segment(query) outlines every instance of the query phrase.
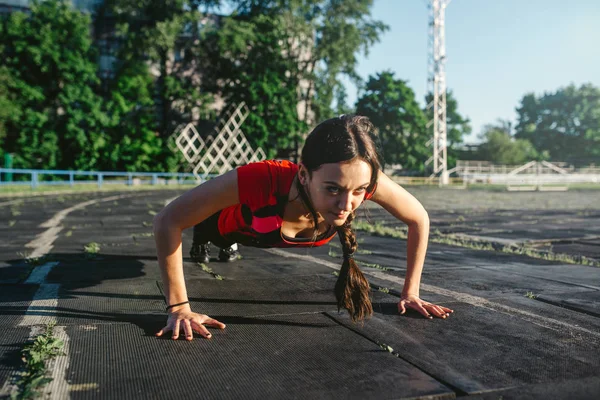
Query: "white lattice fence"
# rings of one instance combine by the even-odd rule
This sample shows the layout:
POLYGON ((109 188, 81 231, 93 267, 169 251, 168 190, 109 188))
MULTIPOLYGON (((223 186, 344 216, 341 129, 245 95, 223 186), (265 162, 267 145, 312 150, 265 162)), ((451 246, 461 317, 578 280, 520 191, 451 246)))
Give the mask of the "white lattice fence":
POLYGON ((202 175, 217 173, 221 174, 230 170, 236 166, 266 159, 266 154, 260 147, 255 151, 247 140, 241 129, 243 123, 249 114, 249 108, 243 102, 236 107, 230 107, 215 127, 215 136, 210 135, 204 141, 200 136, 194 126, 190 123, 182 129, 176 131, 171 138, 171 147, 173 151, 180 151, 192 168, 192 172, 198 179, 202 175))

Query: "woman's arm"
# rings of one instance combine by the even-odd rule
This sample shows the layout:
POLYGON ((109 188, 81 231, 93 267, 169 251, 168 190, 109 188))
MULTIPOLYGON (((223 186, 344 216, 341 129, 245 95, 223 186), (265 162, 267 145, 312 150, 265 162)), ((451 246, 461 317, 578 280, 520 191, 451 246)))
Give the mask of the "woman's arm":
MULTIPOLYGON (((239 198, 237 182, 237 171, 233 170, 225 174, 210 180, 185 193, 170 203, 159 213, 154 218, 153 228, 157 251, 158 262, 161 274, 166 300, 169 305, 188 301, 183 271, 182 258, 182 242, 181 237, 182 231, 203 221, 216 212, 229 206, 239 203, 239 198)), ((199 322, 194 323, 193 319, 187 319, 182 322, 187 338, 192 336, 191 329, 198 330, 208 336, 208 332, 204 327, 198 328, 199 322)), ((171 313, 191 311, 189 304, 171 308, 171 313)), ((179 331, 180 320, 175 320, 173 328, 173 337, 177 338, 179 331)), ((164 333, 164 328, 160 333, 164 333)))
MULTIPOLYGON (((429 233, 429 218, 427 212, 417 199, 399 185, 394 182, 381 171, 379 171, 377 188, 371 200, 379 204, 391 214, 403 222, 408 226, 407 251, 407 271, 404 286, 402 292, 402 298, 411 299, 406 304, 416 309, 426 316, 431 317, 426 308, 429 304, 425 302, 415 301, 419 296, 420 281, 427 249, 429 233)), ((442 307, 432 305, 431 311, 436 315, 445 318, 446 313, 453 311, 442 307)), ((404 303, 399 303, 404 314, 404 303)))

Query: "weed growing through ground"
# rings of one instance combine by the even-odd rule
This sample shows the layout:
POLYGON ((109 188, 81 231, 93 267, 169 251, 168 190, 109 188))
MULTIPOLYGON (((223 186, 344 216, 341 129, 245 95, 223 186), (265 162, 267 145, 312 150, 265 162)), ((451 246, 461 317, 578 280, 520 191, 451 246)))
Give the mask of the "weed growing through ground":
POLYGON ((463 238, 450 234, 448 235, 443 235, 439 237, 431 237, 430 241, 436 243, 444 244, 474 249, 477 250, 482 250, 491 251, 495 250, 491 243, 483 241, 477 241, 463 238))
POLYGON ((391 269, 386 267, 380 266, 382 265, 372 263, 360 262, 359 264, 362 266, 366 267, 379 269, 385 271, 390 271, 391 269))
POLYGON ((535 299, 537 297, 534 293, 529 291, 530 292, 527 292, 525 296, 531 299, 535 299))
POLYGON ((331 257, 338 257, 338 253, 334 251, 334 250, 330 248, 328 252, 328 255, 331 257))
POLYGON ((154 234, 151 232, 144 232, 146 233, 132 234, 131 236, 134 241, 137 241, 137 238, 140 237, 152 237, 154 234))
POLYGON ((17 255, 23 258, 27 265, 33 267, 39 266, 44 264, 51 259, 49 255, 45 255, 38 257, 30 257, 28 253, 18 252, 17 251, 17 255))
POLYGON ((47 325, 44 332, 36 337, 33 342, 26 345, 22 352, 22 360, 24 363, 24 370, 20 375, 16 382, 17 390, 11 394, 11 399, 32 399, 41 396, 40 390, 48 383, 52 381, 52 377, 48 377, 47 362, 52 359, 60 355, 64 355, 63 348, 63 342, 55 336, 53 330, 56 322, 47 325))
POLYGON ((383 287, 379 287, 378 290, 378 291, 388 294, 390 293, 390 289, 388 288, 383 287))
POLYGON ((14 226, 17 221, 15 220, 10 220, 8 224, 10 228, 11 227, 14 226))
POLYGON ((381 222, 377 221, 374 225, 364 221, 358 221, 353 224, 353 229, 360 231, 364 231, 372 234, 376 236, 397 238, 406 239, 407 237, 407 233, 406 228, 402 227, 392 227, 384 226, 381 222))
POLYGON ((65 237, 71 237, 72 235, 72 230, 70 230, 65 233, 65 237))
POLYGON ((198 263, 198 264, 202 269, 203 271, 208 273, 218 280, 223 280, 224 278, 218 274, 214 272, 213 271, 212 269, 205 264, 203 263, 198 263))
POLYGON ((149 209, 148 214, 149 214, 153 216, 154 216, 158 213, 156 211, 150 210, 149 209))
POLYGON ((373 252, 369 250, 365 249, 357 249, 356 252, 358 254, 371 255, 373 252))
POLYGON ((150 222, 143 221, 142 224, 145 227, 151 227, 154 225, 152 224, 154 223, 150 222))
POLYGON ((11 209, 11 215, 14 217, 20 216, 22 214, 19 210, 13 209, 11 209))
POLYGON ((578 255, 572 255, 561 253, 555 253, 551 251, 542 251, 526 246, 505 246, 500 250, 505 253, 521 255, 525 255, 533 258, 542 259, 550 261, 556 261, 574 264, 578 264, 588 266, 600 267, 600 262, 584 256, 578 255))
POLYGON ((393 353, 393 351, 394 351, 392 347, 386 344, 382 343, 379 344, 379 345, 382 349, 387 351, 391 353, 393 353))
POLYGON ((92 242, 84 246, 84 251, 86 254, 93 255, 99 253, 100 249, 100 248, 99 244, 95 242, 92 242))
POLYGON ((331 273, 335 276, 339 276, 339 272, 335 271, 334 271, 331 273))

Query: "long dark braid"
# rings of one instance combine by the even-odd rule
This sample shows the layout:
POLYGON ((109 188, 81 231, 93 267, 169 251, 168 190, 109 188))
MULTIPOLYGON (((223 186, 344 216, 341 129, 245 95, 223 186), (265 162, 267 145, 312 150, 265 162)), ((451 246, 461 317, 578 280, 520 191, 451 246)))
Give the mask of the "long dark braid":
MULTIPOLYGON (((345 162, 359 158, 371 165, 371 179, 367 191, 371 193, 375 188, 380 165, 376 146, 372 136, 376 134, 374 127, 367 117, 361 116, 346 115, 327 120, 317 126, 307 137, 302 152, 302 162, 309 175, 323 164, 345 162)), ((336 229, 342 245, 344 256, 338 279, 335 286, 335 294, 339 309, 343 307, 347 309, 353 322, 364 319, 373 313, 370 295, 370 285, 354 259, 354 255, 357 248, 357 240, 351 225, 355 215, 352 211, 344 224, 336 229)), ((313 237, 314 242, 318 234, 318 222, 317 213, 310 200, 309 195, 298 180, 297 185, 299 194, 305 206, 310 212, 314 221, 315 230, 313 237)))
POLYGON ((370 286, 368 281, 358 267, 354 259, 354 255, 358 247, 355 233, 352 228, 352 222, 355 216, 353 211, 347 218, 346 222, 341 226, 336 229, 343 249, 343 261, 335 287, 335 293, 338 304, 338 312, 340 308, 346 308, 350 314, 352 321, 362 320, 366 317, 371 316, 373 312, 371 300, 369 296, 370 290, 370 286))

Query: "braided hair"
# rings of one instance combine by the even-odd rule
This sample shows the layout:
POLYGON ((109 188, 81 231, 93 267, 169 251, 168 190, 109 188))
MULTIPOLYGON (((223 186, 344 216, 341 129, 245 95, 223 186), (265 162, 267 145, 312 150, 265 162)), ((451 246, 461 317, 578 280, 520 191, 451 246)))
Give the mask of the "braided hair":
MULTIPOLYGON (((372 192, 375 187, 380 166, 377 150, 373 138, 375 131, 374 127, 367 117, 351 115, 341 115, 340 117, 327 120, 318 125, 307 137, 302 152, 301 161, 309 175, 323 164, 330 163, 346 162, 357 159, 367 162, 371 167, 371 177, 367 192, 372 192)), ((347 309, 353 322, 361 321, 373 313, 370 297, 370 285, 354 259, 354 254, 358 246, 355 234, 352 228, 352 222, 355 216, 353 211, 347 218, 344 224, 336 228, 343 250, 343 261, 334 290, 338 306, 338 310, 342 308, 347 309)), ((318 222, 317 213, 302 185, 297 180, 297 187, 301 200, 310 212, 314 222, 315 228, 313 236, 313 242, 318 234, 318 222)))

